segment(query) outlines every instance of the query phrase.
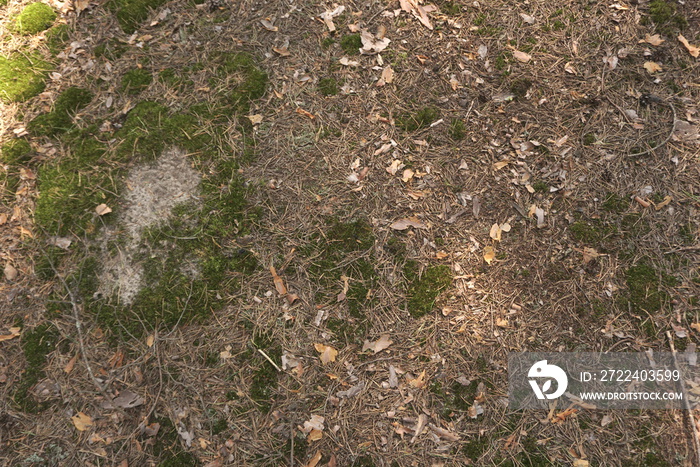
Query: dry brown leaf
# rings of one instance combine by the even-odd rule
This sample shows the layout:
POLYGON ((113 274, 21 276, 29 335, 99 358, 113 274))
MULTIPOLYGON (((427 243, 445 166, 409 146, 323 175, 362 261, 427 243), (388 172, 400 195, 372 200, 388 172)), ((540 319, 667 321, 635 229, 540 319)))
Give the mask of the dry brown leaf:
POLYGON ((316 118, 313 114, 305 110, 298 107, 295 112, 303 116, 307 117, 312 120, 316 118))
POLYGON ((278 27, 274 26, 270 21, 268 18, 265 18, 260 21, 264 28, 272 32, 276 32, 279 30, 278 27))
POLYGON ((506 328, 509 326, 509 322, 507 319, 503 318, 497 318, 496 323, 496 325, 497 327, 506 328))
POLYGON ((269 270, 273 278, 273 281, 276 289, 279 295, 285 295, 287 294, 287 290, 283 280, 278 276, 274 267, 270 266, 269 270))
POLYGON ((411 386, 419 389, 425 387, 426 383, 426 372, 424 369, 421 374, 417 377, 414 379, 408 379, 408 384, 411 386))
POLYGON ((0 225, 2 225, 6 223, 7 221, 7 214, 3 213, 1 214, 0 215, 0 225))
POLYGON ((10 329, 9 327, 10 334, 8 335, 0 335, 0 342, 12 339, 19 336, 21 332, 21 328, 19 327, 11 327, 10 329))
POLYGON ((322 459, 322 455, 321 451, 317 451, 317 452, 312 459, 311 458, 307 464, 305 464, 305 467, 316 467, 316 466, 320 461, 322 459))
POLYGON ((495 170, 499 170, 504 167, 511 163, 510 162, 510 161, 505 160, 507 161, 500 161, 493 164, 493 169, 495 170))
POLYGON ((534 17, 524 13, 521 13, 519 14, 523 21, 529 24, 534 24, 535 20, 535 18, 534 17))
POLYGON ((256 115, 249 115, 245 117, 248 118, 253 125, 256 125, 261 123, 263 119, 263 116, 259 114, 254 114, 256 115))
POLYGON ((394 77, 394 70, 392 69, 390 65, 384 68, 381 75, 381 79, 386 83, 389 84, 393 83, 394 77))
POLYGON ((291 55, 291 54, 287 48, 285 47, 273 47, 272 50, 276 53, 283 57, 287 57, 291 55))
MULTIPOLYGON (((390 166, 386 167, 386 170, 389 174, 394 175, 398 172, 397 171, 401 169, 404 165, 401 160, 395 159, 394 159, 390 165, 390 166)), ((391 146, 390 143, 389 146, 391 146)))
POLYGON ((317 343, 313 345, 319 353, 319 358, 323 364, 327 364, 331 362, 335 362, 336 358, 338 354, 338 351, 332 347, 323 344, 317 343))
POLYGON ((69 361, 65 366, 63 370, 66 374, 70 374, 73 370, 78 358, 79 354, 77 352, 69 361))
POLYGON ((391 224, 389 227, 394 230, 405 230, 409 227, 412 227, 416 229, 426 229, 428 228, 421 220, 414 216, 408 218, 400 219, 391 224))
POLYGON ((365 340, 363 346, 362 350, 363 352, 370 349, 376 354, 389 347, 393 343, 390 339, 388 335, 382 335, 378 340, 374 342, 370 342, 369 340, 365 340))
POLYGON ((692 57, 696 58, 700 57, 700 47, 695 46, 691 45, 688 41, 683 35, 678 35, 678 39, 686 48, 692 57))
POLYGON ((430 30, 434 30, 427 13, 426 9, 419 5, 416 0, 400 0, 400 5, 402 10, 406 12, 410 13, 415 17, 426 27, 430 30))
POLYGON ((497 241, 501 241, 501 234, 502 230, 498 224, 493 224, 490 231, 490 237, 495 240, 497 241))
POLYGON ((74 425, 79 431, 86 431, 89 427, 93 426, 93 422, 90 416, 82 412, 79 412, 71 418, 74 425))
POLYGON ((485 246, 483 252, 483 257, 487 264, 491 264, 491 263, 495 258, 495 249, 491 246, 485 246))
POLYGON ((562 423, 572 416, 574 416, 578 411, 579 410, 571 407, 559 413, 554 416, 551 420, 551 422, 555 424, 558 423, 562 423))
POLYGON ((600 256, 602 255, 596 251, 594 248, 587 247, 584 247, 582 251, 584 264, 586 264, 600 256))
POLYGON ((389 44, 391 40, 387 38, 382 38, 380 39, 374 36, 373 34, 366 30, 362 30, 360 36, 363 47, 359 49, 360 53, 367 55, 379 53, 383 51, 389 44))
POLYGON ((646 43, 650 44, 654 46, 657 46, 666 41, 658 34, 651 35, 647 33, 644 39, 638 41, 638 43, 646 43))
POLYGON ((664 207, 670 204, 673 198, 669 195, 668 195, 664 197, 663 201, 655 205, 655 209, 658 211, 662 209, 664 207))
POLYGON ((151 335, 147 336, 146 343, 149 348, 152 347, 155 341, 155 337, 152 333, 151 335))
POLYGON ((700 332, 700 323, 693 323, 689 326, 693 329, 698 332, 700 332))
POLYGON ((662 69, 661 65, 655 62, 650 61, 646 61, 643 66, 647 71, 650 74, 654 74, 654 73, 662 71, 662 69))
POLYGON ((7 281, 12 281, 17 278, 18 274, 18 272, 16 268, 9 263, 7 263, 4 268, 4 275, 7 281))
POLYGON ((569 73, 570 74, 577 75, 577 71, 575 67, 573 66, 572 62, 567 62, 564 67, 565 72, 569 73))
POLYGON ((307 438, 307 442, 311 443, 312 442, 320 440, 323 436, 323 432, 319 430, 314 429, 308 434, 307 438))
POLYGON ((346 66, 358 67, 360 65, 358 61, 353 61, 346 57, 342 57, 338 60, 340 64, 346 66))
POLYGON ((95 208, 95 212, 100 216, 102 216, 112 212, 112 209, 107 206, 105 203, 99 205, 95 208))
POLYGON ((572 466, 573 467, 588 467, 589 465, 589 461, 584 459, 574 459, 572 466))
POLYGON ((526 63, 530 61, 532 57, 530 54, 521 51, 515 50, 513 50, 513 57, 517 59, 517 60, 521 62, 526 63))
POLYGON ((409 169, 405 169, 402 174, 402 182, 407 183, 414 177, 415 173, 413 170, 409 169))

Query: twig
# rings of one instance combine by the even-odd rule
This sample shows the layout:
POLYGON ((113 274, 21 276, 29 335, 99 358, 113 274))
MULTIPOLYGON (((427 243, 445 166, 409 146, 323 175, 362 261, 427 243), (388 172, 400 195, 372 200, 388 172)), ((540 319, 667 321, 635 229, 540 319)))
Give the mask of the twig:
MULTIPOLYGON (((687 424, 690 424, 693 432, 693 441, 697 463, 696 465, 700 465, 700 435, 688 400, 687 397, 683 397, 684 413, 684 418, 687 424)), ((680 373, 675 346, 670 331, 666 331, 666 335, 670 345, 675 369, 680 373)), ((683 394, 687 394, 686 387, 682 377, 678 379, 683 394)))
POLYGON ((269 361, 276 369, 279 373, 280 372, 282 371, 280 367, 261 349, 257 349, 259 353, 263 355, 263 357, 269 361))
POLYGON ((671 126, 671 130, 666 138, 660 143, 654 147, 644 151, 636 153, 626 155, 626 157, 635 157, 645 155, 657 150, 665 145, 669 142, 673 135, 675 131, 676 121, 677 116, 675 108, 671 102, 664 100, 659 101, 665 104, 671 108, 673 115, 673 121, 671 126))

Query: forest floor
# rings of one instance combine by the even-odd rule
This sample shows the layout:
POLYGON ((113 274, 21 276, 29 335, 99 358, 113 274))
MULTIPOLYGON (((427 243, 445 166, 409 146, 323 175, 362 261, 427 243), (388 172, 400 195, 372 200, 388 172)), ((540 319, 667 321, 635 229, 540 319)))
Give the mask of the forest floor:
POLYGON ((532 466, 557 465, 696 466, 696 410, 603 410, 563 397, 545 410, 513 410, 508 407, 508 355, 515 352, 693 351, 700 336, 700 137, 698 133, 700 10, 692 1, 556 2, 538 0, 316 2, 237 0, 126 0, 53 2, 25 9, 30 2, 9 0, 0 7, 1 188, 0 235, 3 274, 0 290, 0 462, 7 465, 532 466))

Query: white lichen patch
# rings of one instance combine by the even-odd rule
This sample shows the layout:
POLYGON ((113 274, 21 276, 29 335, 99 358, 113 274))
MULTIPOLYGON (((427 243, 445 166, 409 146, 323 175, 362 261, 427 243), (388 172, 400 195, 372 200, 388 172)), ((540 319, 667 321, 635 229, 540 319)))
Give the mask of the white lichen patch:
POLYGON ((157 225, 167 219, 175 206, 180 204, 198 199, 198 189, 202 174, 195 170, 185 152, 177 148, 172 148, 165 151, 155 162, 133 168, 126 180, 122 213, 116 226, 106 231, 102 238, 103 264, 98 294, 105 297, 117 296, 121 304, 127 305, 131 304, 142 286, 142 268, 134 260, 141 241, 141 236, 144 229, 157 225), (113 245, 110 252, 109 244, 113 245))

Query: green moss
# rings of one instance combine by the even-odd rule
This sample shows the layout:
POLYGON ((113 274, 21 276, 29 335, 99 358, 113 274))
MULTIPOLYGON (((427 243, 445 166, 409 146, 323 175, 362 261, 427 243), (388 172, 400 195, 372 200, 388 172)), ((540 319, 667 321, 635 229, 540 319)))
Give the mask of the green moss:
POLYGON ((225 418, 223 418, 216 420, 212 425, 212 433, 213 435, 217 435, 223 432, 228 429, 228 424, 225 418))
POLYGON ((488 438, 484 439, 476 438, 469 441, 462 447, 461 452, 469 459, 473 461, 478 461, 482 454, 486 451, 490 444, 490 440, 488 438))
POLYGON ((523 79, 518 79, 514 80, 510 87, 511 91, 516 97, 521 98, 525 97, 532 84, 531 80, 525 78, 521 78, 523 79))
POLYGON ((605 198, 601 206, 603 210, 612 213, 621 213, 626 211, 629 207, 629 200, 618 195, 614 193, 608 193, 605 198))
POLYGON ((652 315, 661 310, 668 300, 667 294, 659 290, 659 278, 655 269, 650 265, 646 263, 642 263, 628 269, 625 274, 627 284, 629 293, 629 303, 633 312, 637 313, 642 312, 646 312, 652 315))
POLYGON ((658 31, 668 35, 670 35, 676 30, 685 28, 688 23, 686 18, 678 13, 677 10, 676 5, 665 0, 652 0, 649 5, 649 16, 656 26, 658 31))
POLYGON ((452 15, 453 16, 461 14, 461 7, 459 3, 450 1, 447 1, 440 4, 440 10, 444 13, 448 15, 452 15))
POLYGON ((430 107, 425 107, 413 113, 408 113, 402 114, 396 117, 396 125, 403 130, 411 132, 428 127, 433 122, 439 118, 439 112, 436 108, 430 107))
POLYGON ((435 301, 441 292, 451 284, 452 280, 452 275, 449 266, 445 265, 432 266, 426 269, 419 278, 417 264, 413 261, 408 261, 404 269, 404 273, 408 282, 407 291, 407 308, 410 314, 414 317, 418 317, 432 311, 435 301))
POLYGON ((49 64, 36 55, 17 54, 9 58, 0 56, 0 99, 7 103, 14 102, 23 102, 40 93, 45 89, 45 79, 49 69, 51 68, 49 64))
POLYGON ((589 146, 594 144, 597 140, 596 136, 592 133, 588 133, 583 136, 583 143, 585 146, 589 146))
POLYGON ((338 83, 336 79, 332 78, 323 78, 319 80, 318 87, 319 90, 323 96, 333 96, 338 94, 339 90, 338 83))
POLYGON ((37 403, 32 396, 30 392, 31 388, 44 376, 43 368, 48 354, 53 351, 59 339, 59 334, 55 327, 48 323, 44 323, 28 331, 25 330, 22 334, 20 342, 24 356, 26 360, 26 366, 19 380, 16 384, 16 388, 13 397, 14 402, 18 405, 19 409, 26 412, 35 413, 47 408, 45 403, 37 403))
POLYGON ((269 79, 267 74, 257 66, 253 56, 244 52, 233 53, 229 52, 215 52, 209 58, 207 66, 215 68, 217 72, 216 77, 210 79, 210 84, 221 96, 220 100, 222 105, 230 107, 232 112, 244 114, 249 111, 251 101, 262 97, 265 93, 269 79))
POLYGON ((92 93, 85 89, 74 87, 70 87, 63 92, 57 99, 54 105, 54 109, 50 112, 38 116, 28 124, 28 130, 35 135, 54 136, 69 130, 72 126, 72 116, 90 103, 93 97, 92 93))
POLYGON ((24 163, 28 161, 31 155, 31 147, 25 139, 20 138, 14 139, 6 143, 0 147, 0 160, 2 164, 15 165, 24 163))
POLYGON ((64 47, 69 38, 69 33, 70 29, 68 25, 64 24, 60 24, 53 27, 47 31, 46 36, 46 43, 52 55, 57 55, 64 47))
POLYGON ((123 31, 128 34, 135 32, 138 28, 150 15, 151 9, 155 9, 165 4, 168 0, 111 0, 106 4, 108 9, 115 13, 119 23, 123 31))
POLYGON ((625 238, 638 238, 648 234, 651 230, 651 226, 648 220, 639 213, 631 213, 624 216, 623 217, 620 222, 620 227, 625 238))
POLYGON ((549 189, 550 189, 549 185, 545 182, 541 180, 538 180, 532 184, 532 188, 537 192, 542 193, 549 193, 549 189))
POLYGON ((145 69, 141 68, 135 68, 130 70, 129 70, 123 75, 121 85, 121 91, 132 95, 137 94, 146 89, 151 84, 153 77, 151 73, 145 69))
POLYGON ((199 466, 201 464, 197 458, 192 454, 182 449, 177 429, 169 419, 164 417, 158 417, 153 421, 159 424, 160 428, 153 445, 152 451, 154 455, 159 461, 158 466, 163 467, 199 466))
POLYGON ((96 58, 100 58, 104 57, 110 60, 114 60, 118 59, 128 50, 128 46, 116 39, 112 39, 101 43, 94 48, 93 52, 96 58))
POLYGON ((37 2, 27 5, 16 18, 12 27, 13 32, 25 35, 29 35, 38 33, 47 29, 52 25, 56 18, 56 12, 48 5, 43 3, 37 2))
POLYGON ((456 141, 462 140, 466 135, 466 127, 462 119, 453 119, 450 124, 450 127, 448 132, 451 138, 456 141))
POLYGON ((614 225, 604 223, 604 222, 595 219, 588 222, 580 221, 574 223, 569 226, 569 230, 575 240, 594 245, 599 245, 606 241, 611 236, 618 232, 614 225))
POLYGON ((358 34, 351 34, 343 36, 340 40, 340 46, 345 53, 351 55, 357 55, 361 52, 358 51, 363 47, 360 35, 358 34))

